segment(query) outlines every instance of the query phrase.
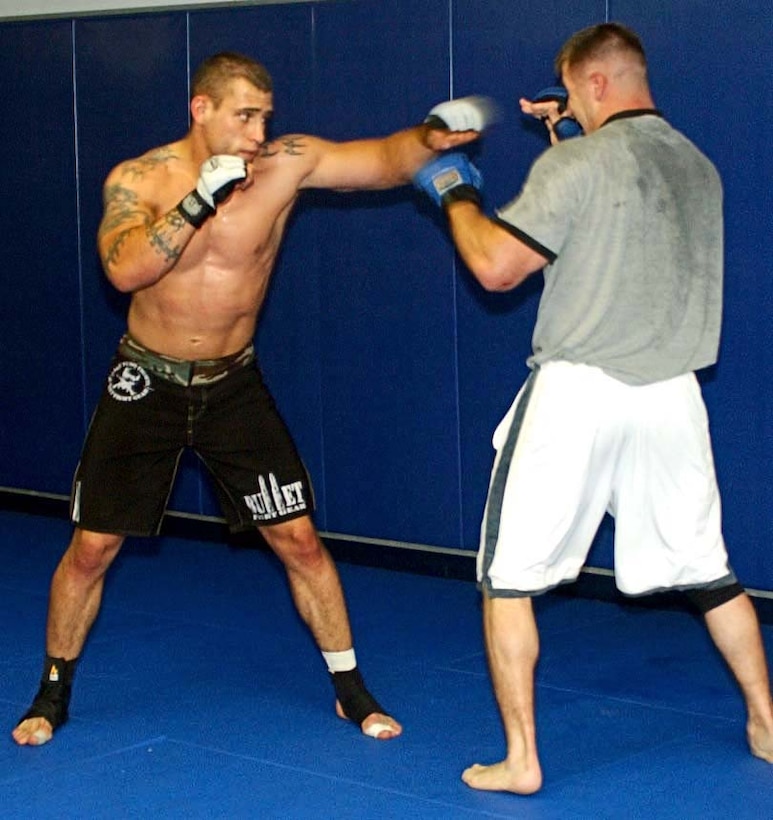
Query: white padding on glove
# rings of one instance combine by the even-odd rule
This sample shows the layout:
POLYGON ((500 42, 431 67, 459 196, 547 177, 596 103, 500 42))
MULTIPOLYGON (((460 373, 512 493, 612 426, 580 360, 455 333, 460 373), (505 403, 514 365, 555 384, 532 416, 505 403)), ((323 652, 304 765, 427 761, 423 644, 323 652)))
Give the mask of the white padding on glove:
POLYGON ((472 130, 480 132, 499 119, 497 104, 488 97, 480 96, 469 96, 440 103, 431 109, 425 121, 434 125, 439 119, 444 126, 453 131, 463 131, 472 130))
POLYGON ((241 157, 230 155, 215 155, 206 160, 200 167, 200 174, 196 189, 204 201, 213 209, 230 194, 237 183, 245 179, 247 174, 245 161, 241 157))

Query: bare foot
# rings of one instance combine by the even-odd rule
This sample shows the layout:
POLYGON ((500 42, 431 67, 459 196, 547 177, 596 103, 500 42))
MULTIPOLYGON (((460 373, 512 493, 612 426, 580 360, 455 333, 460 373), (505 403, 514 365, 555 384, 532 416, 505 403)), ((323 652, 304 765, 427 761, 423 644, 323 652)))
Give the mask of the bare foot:
POLYGON ((12 736, 18 745, 30 745, 37 746, 42 745, 51 740, 53 736, 53 730, 48 720, 41 717, 33 717, 20 722, 12 732, 12 736))
POLYGON ((462 773, 462 780, 469 786, 474 789, 490 791, 507 791, 523 795, 533 794, 542 787, 542 774, 539 766, 519 769, 505 761, 499 763, 485 766, 480 764, 474 764, 462 773))
POLYGON ((747 727, 747 736, 750 748, 753 755, 773 764, 773 731, 770 730, 758 724, 753 724, 750 722, 747 727))
MULTIPOLYGON (((402 726, 391 717, 382 713, 372 713, 366 717, 361 724, 361 731, 366 735, 381 740, 386 740, 394 738, 398 736, 402 733, 402 726)), ((345 720, 350 720, 344 713, 339 701, 336 701, 336 712, 337 716, 345 720)))

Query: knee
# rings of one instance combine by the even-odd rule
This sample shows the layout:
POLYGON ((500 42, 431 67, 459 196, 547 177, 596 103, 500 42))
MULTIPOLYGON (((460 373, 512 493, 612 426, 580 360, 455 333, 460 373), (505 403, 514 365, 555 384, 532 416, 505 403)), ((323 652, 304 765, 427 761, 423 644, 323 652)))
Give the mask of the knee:
POLYGON ((74 532, 73 537, 64 559, 63 559, 72 571, 82 576, 97 577, 105 573, 117 554, 124 540, 123 536, 85 531, 78 529, 74 532))
POLYGON ((300 518, 285 523, 262 529, 262 534, 272 549, 288 569, 313 569, 326 559, 326 553, 314 526, 308 518, 300 518))

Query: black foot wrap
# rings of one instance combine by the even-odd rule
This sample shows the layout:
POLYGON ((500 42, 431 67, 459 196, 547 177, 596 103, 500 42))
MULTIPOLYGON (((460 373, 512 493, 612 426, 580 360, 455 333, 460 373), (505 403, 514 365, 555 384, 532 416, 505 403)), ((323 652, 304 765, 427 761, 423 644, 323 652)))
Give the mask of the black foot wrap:
POLYGON ((332 673, 333 682, 337 698, 347 718, 359 725, 372 713, 386 714, 383 709, 366 688, 359 670, 356 668, 349 671, 332 673))
POLYGON ((22 716, 19 723, 31 718, 44 718, 50 723, 53 731, 67 722, 69 715, 68 709, 71 695, 72 681, 74 675, 77 659, 69 661, 47 656, 45 661, 43 674, 38 691, 29 710, 22 716))

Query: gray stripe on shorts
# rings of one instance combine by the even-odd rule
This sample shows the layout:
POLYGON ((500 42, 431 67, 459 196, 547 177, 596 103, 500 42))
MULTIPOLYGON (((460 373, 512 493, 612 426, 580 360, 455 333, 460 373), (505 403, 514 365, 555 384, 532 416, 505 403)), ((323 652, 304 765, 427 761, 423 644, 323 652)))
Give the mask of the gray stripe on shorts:
POLYGON ((502 508, 506 484, 516 445, 537 377, 537 368, 531 372, 523 387, 520 400, 516 409, 492 479, 488 496, 484 542, 484 553, 481 584, 489 591, 500 597, 521 597, 534 594, 514 591, 492 590, 488 576, 489 569, 493 560, 499 534, 502 508))

